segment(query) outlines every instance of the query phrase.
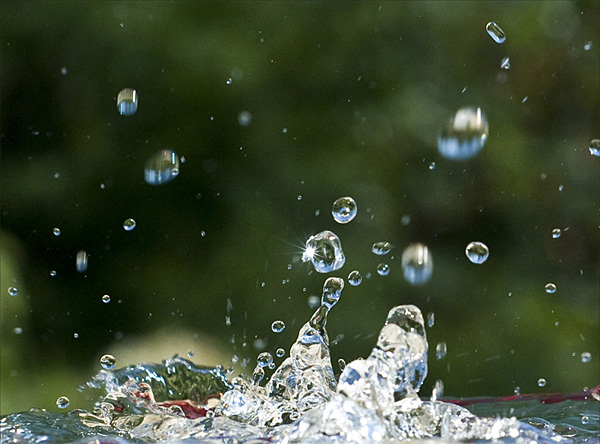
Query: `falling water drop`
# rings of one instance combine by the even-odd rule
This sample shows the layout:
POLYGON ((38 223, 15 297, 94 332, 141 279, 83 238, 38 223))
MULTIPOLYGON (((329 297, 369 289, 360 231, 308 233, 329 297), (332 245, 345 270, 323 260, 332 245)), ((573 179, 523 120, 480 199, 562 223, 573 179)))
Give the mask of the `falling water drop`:
POLYGON ((16 287, 9 287, 8 290, 8 294, 11 296, 18 296, 18 288, 16 287))
POLYGON ((132 231, 136 226, 136 221, 132 218, 127 218, 123 223, 123 228, 127 231, 132 231))
POLYGON ((600 157, 600 139, 593 139, 590 143, 589 147, 589 151, 591 155, 595 156, 600 157))
POLYGON ((112 300, 111 299, 110 295, 106 294, 104 295, 103 295, 101 299, 103 303, 107 304, 108 303, 112 300))
POLYGON ((271 330, 276 333, 281 333, 285 328, 285 324, 283 321, 279 320, 275 320, 272 324, 271 326, 271 330))
POLYGON ((70 401, 68 397, 64 396, 60 396, 56 401, 56 403, 57 407, 63 409, 68 407, 70 403, 70 401))
POLYGON ((386 263, 379 263, 377 267, 377 273, 381 276, 387 276, 389 273, 390 272, 390 268, 388 264, 386 263))
POLYGON ((561 235, 561 230, 560 228, 556 228, 552 230, 552 238, 556 239, 560 237, 561 235))
POLYGON ((284 356, 285 354, 285 349, 281 348, 278 348, 276 351, 276 356, 280 358, 284 356))
POLYGON ((404 277, 406 281, 413 285, 420 285, 426 283, 431 278, 433 270, 433 261, 428 248, 426 245, 419 243, 409 245, 403 252, 401 261, 404 277))
POLYGON ((445 342, 441 342, 437 344, 436 349, 436 356, 437 360, 439 360, 445 357, 447 353, 447 346, 445 342))
POLYGON ((250 124, 252 120, 252 114, 248 111, 241 111, 238 115, 238 124, 241 126, 245 127, 249 125, 251 125, 250 124))
POLYGON ((257 362, 258 366, 262 367, 266 367, 270 365, 273 361, 273 358, 270 352, 263 352, 259 354, 257 358, 257 362))
POLYGON ((539 378, 537 382, 537 383, 539 387, 543 387, 547 385, 546 384, 547 382, 545 378, 539 378))
POLYGON ((86 251, 84 250, 79 250, 76 256, 76 268, 78 272, 82 273, 86 271, 88 266, 88 255, 86 251))
POLYGON ((117 105, 119 113, 126 116, 133 115, 137 110, 138 102, 138 98, 136 90, 128 88, 125 88, 118 93, 117 100, 117 105))
POLYGON ((104 354, 100 359, 100 363, 102 367, 106 370, 112 370, 115 368, 116 364, 116 360, 114 356, 109 354, 104 354))
POLYGON ((333 204, 332 209, 332 215, 335 221, 341 224, 345 224, 353 220, 357 213, 357 205, 355 201, 352 197, 341 197, 336 200, 333 204))
POLYGON ((583 363, 587 363, 591 361, 592 355, 591 357, 591 353, 587 352, 583 352, 581 355, 581 360, 583 363))
POLYGON ((59 236, 61 235, 61 231, 60 228, 56 227, 54 228, 53 229, 53 233, 55 236, 59 236))
POLYGON ((481 242, 472 242, 467 245, 465 251, 466 255, 471 262, 475 264, 482 264, 488 259, 489 255, 489 251, 488 246, 481 242))
POLYGON ((393 245, 386 241, 381 241, 373 244, 371 250, 373 254, 378 255, 385 255, 389 253, 393 247, 393 245))
POLYGON ((309 307, 312 308, 316 308, 320 303, 320 298, 316 295, 312 295, 308 297, 307 302, 309 307))
POLYGON ((345 264, 345 257, 341 247, 341 243, 337 235, 327 230, 310 237, 306 242, 306 247, 302 257, 303 262, 311 261, 316 271, 320 273, 326 273, 338 270, 345 264))
POLYGON ((546 293, 551 294, 555 293, 557 288, 555 284, 553 283, 548 283, 545 285, 545 289, 546 293))
POLYGON ((353 286, 357 286, 361 284, 362 282, 362 276, 358 270, 354 270, 350 272, 348 276, 348 280, 349 284, 353 286))
POLYGON ((50 274, 51 277, 55 277, 57 274, 58 273, 54 270, 50 270, 49 274, 50 274))
POLYGON ((448 159, 461 160, 471 158, 481 150, 485 144, 489 133, 489 128, 487 119, 480 108, 465 107, 459 109, 443 128, 438 136, 438 149, 441 155, 448 159))
POLYGON ((496 43, 500 44, 505 42, 506 40, 506 35, 502 29, 501 29, 495 22, 491 21, 487 23, 486 28, 487 33, 488 33, 496 43))
POLYGON ((147 160, 145 164, 145 181, 151 185, 157 185, 164 184, 169 182, 179 175, 179 155, 170 149, 165 149, 159 151, 147 160))

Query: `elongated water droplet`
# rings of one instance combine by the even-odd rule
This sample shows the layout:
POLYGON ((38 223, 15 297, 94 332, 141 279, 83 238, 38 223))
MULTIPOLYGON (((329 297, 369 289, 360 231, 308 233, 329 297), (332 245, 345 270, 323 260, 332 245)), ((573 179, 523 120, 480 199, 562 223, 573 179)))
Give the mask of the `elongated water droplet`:
POLYGON ((273 322, 271 326, 272 331, 276 333, 281 333, 285 328, 285 324, 284 322, 280 320, 277 320, 273 322))
POLYGON ((342 372, 343 372, 346 366, 346 362, 343 358, 339 358, 338 361, 338 365, 341 373, 342 372))
POLYGON ((427 324, 430 328, 434 326, 435 322, 435 316, 434 312, 430 312, 427 316, 427 324))
POLYGON ((8 294, 11 296, 18 296, 18 288, 16 287, 9 287, 8 290, 8 294))
POLYGON ((329 277, 325 282, 323 286, 323 291, 321 299, 321 305, 326 307, 330 309, 337 303, 341 295, 341 293, 344 287, 344 279, 337 277, 329 277))
POLYGON ((136 221, 130 217, 123 222, 123 228, 127 231, 132 231, 136 226, 136 221))
POLYGON ((546 379, 544 378, 539 378, 537 382, 538 386, 540 387, 544 387, 547 383, 546 379))
POLYGON ((590 154, 594 156, 600 157, 600 139, 593 139, 590 143, 589 150, 590 154))
POLYGON ((350 272, 348 276, 348 280, 349 284, 353 286, 357 286, 361 284, 362 282, 362 276, 358 270, 354 270, 350 272))
POLYGON ((501 29, 495 22, 491 21, 487 23, 486 28, 487 33, 488 33, 496 43, 500 44, 505 42, 506 40, 506 35, 502 29, 501 29))
POLYGON ((106 370, 112 370, 115 368, 116 364, 116 359, 113 355, 109 354, 104 354, 100 359, 100 363, 102 367, 106 370))
POLYGON ((118 93, 117 100, 117 105, 119 113, 126 116, 133 115, 137 111, 138 101, 138 96, 136 90, 128 88, 125 88, 118 93))
POLYGON ((341 224, 345 224, 353 220, 357 213, 357 206, 355 200, 351 197, 341 197, 334 202, 332 208, 332 215, 335 221, 341 224))
POLYGON ((59 236, 61 235, 61 231, 60 228, 56 227, 54 228, 53 229, 53 233, 55 236, 59 236))
POLYGON ((81 273, 85 272, 87 270, 88 264, 88 256, 86 251, 84 250, 79 250, 76 256, 76 270, 81 273))
POLYGON ((545 285, 545 289, 546 293, 551 294, 555 293, 557 288, 555 284, 553 283, 548 283, 545 285))
POLYGON ((466 255, 471 262, 475 264, 482 264, 488 259, 489 255, 489 251, 488 247, 484 243, 475 241, 477 242, 472 242, 468 244, 465 250, 466 255))
POLYGON ((151 185, 157 185, 164 184, 169 182, 179 175, 180 162, 178 154, 169 149, 165 149, 158 152, 147 160, 145 164, 145 181, 151 185))
POLYGON ((441 155, 448 159, 461 160, 471 158, 481 150, 485 144, 489 133, 489 128, 487 120, 481 108, 476 108, 468 107, 459 109, 443 128, 438 137, 438 149, 441 155))
POLYGON ((447 346, 445 342, 441 342, 437 344, 436 349, 436 358, 439 360, 445 357, 447 353, 447 346))
POLYGON ((384 263, 380 263, 377 267, 377 273, 381 276, 386 276, 389 274, 390 270, 390 268, 388 264, 384 263))
POLYGON ((101 299, 103 303, 107 304, 108 303, 112 300, 111 299, 110 295, 106 294, 104 295, 103 295, 101 299))
POLYGON ((70 402, 69 398, 65 396, 62 396, 58 398, 56 402, 57 407, 63 409, 68 407, 70 403, 70 402))
POLYGON ((583 363, 587 363, 591 361, 592 355, 591 357, 591 353, 587 352, 583 352, 581 355, 581 360, 583 363))
POLYGON ((306 247, 302 257, 303 262, 311 261, 316 271, 322 273, 326 273, 338 270, 345 264, 345 257, 341 247, 341 243, 337 235, 327 230, 310 237, 306 242, 306 247))
POLYGON ((393 247, 389 242, 385 241, 381 241, 373 244, 371 250, 373 254, 380 255, 385 255, 389 253, 393 247))
POLYGON ((406 281, 413 285, 420 285, 426 283, 431 278, 433 270, 433 261, 429 251, 428 247, 420 243, 417 243, 410 245, 403 251, 402 258, 402 264, 403 274, 406 281))
POLYGON ((501 68, 504 69, 510 69, 511 65, 510 66, 510 61, 509 57, 504 57, 501 62, 501 68))
POLYGON ((552 230, 552 238, 556 239, 560 237, 561 235, 561 230, 560 228, 556 228, 552 230))

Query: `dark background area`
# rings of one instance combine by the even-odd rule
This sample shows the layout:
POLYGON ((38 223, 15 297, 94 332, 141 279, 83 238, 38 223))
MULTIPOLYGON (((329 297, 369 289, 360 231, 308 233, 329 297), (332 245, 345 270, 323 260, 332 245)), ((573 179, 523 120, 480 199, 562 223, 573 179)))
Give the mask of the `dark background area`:
POLYGON ((599 2, 524 2, 1 2, 0 7, 2 301, 1 414, 37 407, 56 409, 55 398, 69 396, 72 407, 91 407, 88 399, 75 390, 98 370, 100 355, 114 352, 119 367, 136 351, 138 363, 161 360, 194 349, 194 361, 229 366, 235 354, 250 372, 260 351, 289 350, 300 326, 310 318, 309 295, 319 295, 326 277, 299 260, 305 240, 325 228, 340 236, 347 264, 332 275, 345 277, 354 269, 373 274, 358 287, 346 286, 327 323, 334 361, 368 356, 390 307, 411 303, 435 315, 435 325, 427 330, 431 351, 444 340, 449 352, 440 361, 430 352, 429 375, 421 392, 427 397, 438 378, 449 396, 510 395, 518 386, 522 393, 576 391, 599 384, 599 159, 589 154, 589 141, 600 137, 599 2), (462 106, 480 106, 490 122, 487 146, 474 158, 455 162, 438 154, 437 137, 445 122, 462 106), (400 252, 413 241, 427 244, 434 260, 433 277, 424 286, 411 286, 402 276, 400 252), (152 187, 143 180, 146 159, 166 147, 185 157, 179 176, 170 183, 152 187), (345 226, 330 217, 333 201, 351 195, 358 204, 358 217, 345 226), (136 88, 140 106, 133 116, 119 116, 115 98, 122 88, 136 88), (474 239, 488 244, 491 257, 482 265, 471 264, 463 250, 474 239), (496 44, 485 31, 486 23, 493 20, 508 34, 505 44, 496 44), (386 257, 371 254, 371 243, 384 240, 397 247, 386 257), (90 254, 87 273, 77 273, 74 258, 80 249, 90 254), (392 269, 387 277, 377 276, 376 265, 385 260, 392 269), (277 335, 269 329, 273 320, 284 320, 287 329, 277 335), (248 127, 237 123, 242 110, 253 115, 248 127), (122 221, 131 217, 138 223, 133 231, 124 231, 122 221), (549 281, 558 287, 553 295, 543 291, 549 281), (502 58, 510 57, 511 69, 500 69, 502 58), (591 352, 592 362, 582 363, 581 352, 591 352), (553 228, 564 230, 560 238, 552 239, 553 228), (17 297, 7 294, 10 286, 19 288, 17 297))

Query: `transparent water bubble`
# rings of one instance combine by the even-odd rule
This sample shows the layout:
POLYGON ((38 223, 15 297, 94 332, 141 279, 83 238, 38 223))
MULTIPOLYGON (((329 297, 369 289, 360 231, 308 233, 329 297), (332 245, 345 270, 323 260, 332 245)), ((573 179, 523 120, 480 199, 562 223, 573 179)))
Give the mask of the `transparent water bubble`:
POLYGON ((488 259, 489 255, 489 251, 488 247, 484 243, 475 241, 468 244, 465 250, 466 255, 471 262, 475 264, 482 264, 488 259))
POLYGON ((430 328, 434 326, 435 322, 435 316, 434 312, 431 312, 427 314, 427 324, 430 328))
POLYGON ((458 160, 462 160, 470 158, 477 154, 484 146, 489 133, 489 126, 486 118, 481 108, 465 107, 458 110, 442 129, 438 137, 438 149, 441 155, 449 159, 458 160))
POLYGON ((179 155, 170 149, 165 149, 157 152, 146 161, 145 166, 145 181, 151 185, 158 185, 167 183, 177 177, 180 171, 180 162, 179 155))
POLYGON ((420 285, 428 282, 432 275, 433 269, 433 261, 428 248, 426 245, 419 243, 409 245, 403 252, 401 260, 404 278, 408 282, 413 285, 420 285))
POLYGON ((488 33, 496 43, 500 44, 505 42, 506 40, 506 35, 502 29, 501 29, 495 22, 491 21, 487 23, 486 28, 487 33, 488 33))
POLYGON ((108 303, 112 300, 111 299, 110 295, 106 294, 104 295, 103 295, 101 299, 103 303, 107 304, 108 303))
POLYGON ((8 294, 11 296, 18 296, 18 288, 16 287, 12 287, 12 286, 8 288, 8 294))
POLYGON ((126 116, 133 115, 137 111, 138 103, 138 96, 136 90, 128 88, 125 88, 118 93, 117 100, 117 107, 120 114, 126 116))
POLYGON ((371 250, 373 254, 378 255, 385 255, 389 253, 393 247, 394 246, 390 243, 386 241, 381 241, 373 244, 371 250))
POLYGON ((106 370, 112 370, 115 368, 116 364, 116 359, 113 355, 109 354, 104 354, 100 359, 100 363, 102 367, 106 370))
POLYGON ((258 366, 262 367, 266 367, 270 365, 273 361, 273 358, 270 352, 263 352, 259 354, 257 358, 257 362, 258 366))
POLYGON ((447 353, 447 346, 445 342, 441 342, 436 345, 436 356, 437 360, 439 360, 445 357, 447 353))
POLYGON ((127 231, 132 231, 136 226, 136 221, 130 217, 123 222, 123 228, 127 231))
POLYGON ((600 139, 593 139, 590 143, 589 150, 590 154, 594 156, 600 157, 600 139))
POLYGON ((60 396, 56 401, 56 403, 57 407, 63 409, 68 407, 70 403, 70 401, 68 397, 64 396, 60 396))
POLYGON ((539 387, 543 387, 546 386, 547 382, 545 378, 539 378, 537 382, 537 383, 539 387))
POLYGON ((551 294, 555 293, 557 288, 555 284, 553 283, 548 283, 545 285, 545 289, 546 293, 551 294))
POLYGON ((501 68, 504 69, 510 69, 510 61, 509 57, 504 57, 501 62, 501 68))
POLYGON ((285 349, 283 348, 278 348, 276 351, 276 356, 280 358, 284 356, 285 354, 285 349))
POLYGON ((389 274, 390 270, 390 268, 388 264, 386 263, 381 263, 377 265, 377 273, 381 276, 386 276, 389 274))
POLYGON ((341 197, 336 200, 333 204, 332 209, 332 215, 335 221, 341 224, 345 224, 351 221, 356 217, 357 211, 357 205, 355 201, 352 197, 341 197))
POLYGON ((560 228, 556 228, 552 230, 552 238, 556 239, 560 237, 561 235, 561 230, 560 228))
POLYGON ((583 363, 587 363, 591 361, 592 358, 591 353, 587 352, 583 352, 581 355, 581 360, 583 363))
POLYGON ((271 330, 276 333, 281 333, 285 328, 285 324, 283 321, 279 320, 275 320, 272 324, 271 326, 271 330))
POLYGON ((79 250, 76 256, 76 270, 81 273, 85 272, 87 270, 88 264, 88 255, 86 251, 84 250, 79 250))
POLYGON ((327 230, 310 237, 306 242, 306 247, 302 257, 303 262, 311 261, 316 271, 322 273, 326 273, 338 270, 345 264, 345 258, 339 237, 330 231, 327 230))
POLYGON ((241 126, 245 127, 249 125, 251 123, 252 119, 252 114, 248 111, 243 110, 245 111, 241 111, 238 115, 238 124, 241 126))
POLYGON ((350 272, 348 276, 348 280, 349 284, 353 286, 357 286, 361 284, 362 282, 362 277, 361 273, 357 270, 354 270, 350 272))
POLYGON ((54 228, 53 229, 53 233, 55 236, 59 236, 61 235, 61 231, 60 228, 56 227, 54 228))

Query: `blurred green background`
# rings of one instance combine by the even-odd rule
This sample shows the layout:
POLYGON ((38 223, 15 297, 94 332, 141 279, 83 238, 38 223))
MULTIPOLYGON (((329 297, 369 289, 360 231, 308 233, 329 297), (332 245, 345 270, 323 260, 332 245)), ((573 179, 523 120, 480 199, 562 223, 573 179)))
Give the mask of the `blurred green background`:
POLYGON ((373 275, 356 288, 347 285, 328 322, 334 362, 368 355, 391 306, 410 303, 435 316, 435 325, 427 330, 431 349, 445 341, 449 353, 440 361, 430 352, 429 375, 421 392, 428 396, 436 380, 443 380, 447 396, 510 395, 518 386, 522 393, 576 391, 599 384, 599 159, 589 154, 589 141, 600 137, 599 2, 457 2, 19 2, 0 2, 1 110, 1 299, 2 305, 1 414, 40 407, 56 410, 55 400, 63 394, 71 399, 71 408, 92 406, 76 389, 98 371, 100 355, 113 352, 119 365, 157 361, 192 350, 194 362, 230 366, 238 357, 238 370, 252 371, 258 351, 290 347, 300 326, 311 317, 308 296, 320 294, 325 277, 298 259, 309 235, 329 228, 341 237, 347 264, 333 275, 346 277, 353 268, 373 275), (471 160, 445 160, 436 149, 440 127, 462 106, 480 106, 490 122, 487 146, 471 160), (428 245, 434 261, 434 273, 427 285, 411 286, 402 276, 400 254, 408 244, 419 241, 428 245), (144 161, 166 147, 185 157, 178 178, 156 187, 144 183, 144 161), (340 196, 352 196, 359 206, 357 219, 341 226, 331 218, 331 204, 340 196), (136 88, 140 106, 133 116, 120 116, 115 105, 119 90, 136 88), (384 278, 375 272, 382 259, 370 253, 371 244, 385 239, 397 247, 385 258, 392 272, 384 278), (470 264, 463 251, 475 239, 490 247, 490 257, 483 265, 470 264), (508 35, 500 46, 486 34, 485 24, 493 19, 508 35), (87 273, 77 273, 74 258, 80 249, 90 254, 87 273), (284 320, 287 329, 277 335, 269 329, 273 320, 284 320), (251 124, 242 127, 237 118, 242 111, 251 112, 251 124), (138 227, 128 232, 121 227, 126 218, 135 218, 138 227), (549 281, 558 287, 553 295, 543 291, 549 281), (500 69, 502 58, 510 57, 511 69, 500 69), (581 352, 591 352, 591 363, 582 363, 581 352), (561 238, 552 239, 553 228, 563 229, 561 238), (17 297, 7 294, 10 286, 19 288, 17 297))

